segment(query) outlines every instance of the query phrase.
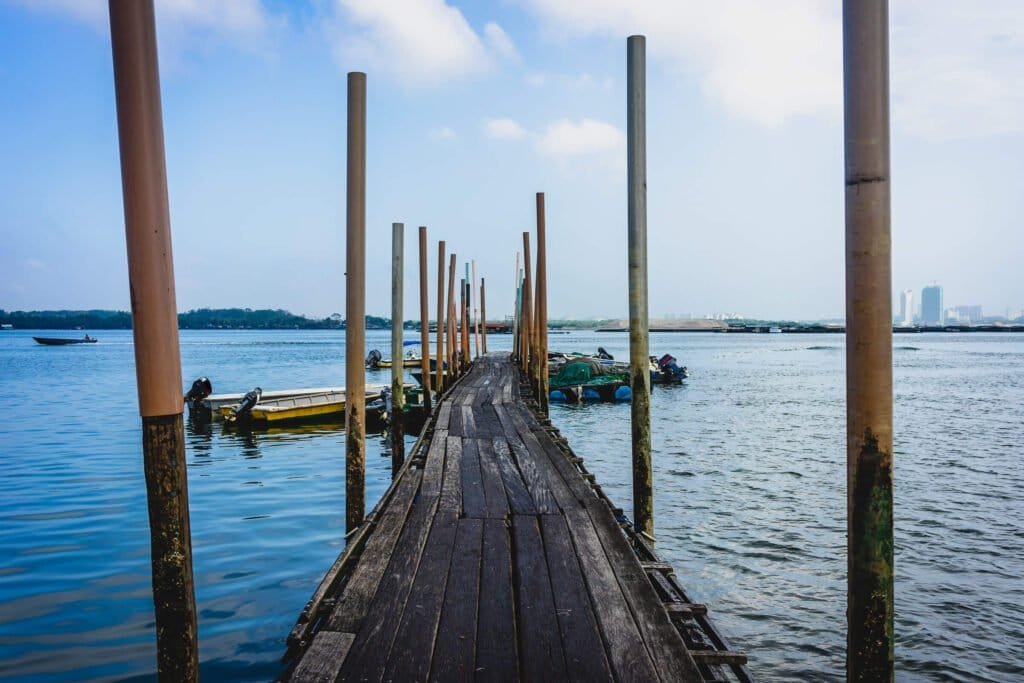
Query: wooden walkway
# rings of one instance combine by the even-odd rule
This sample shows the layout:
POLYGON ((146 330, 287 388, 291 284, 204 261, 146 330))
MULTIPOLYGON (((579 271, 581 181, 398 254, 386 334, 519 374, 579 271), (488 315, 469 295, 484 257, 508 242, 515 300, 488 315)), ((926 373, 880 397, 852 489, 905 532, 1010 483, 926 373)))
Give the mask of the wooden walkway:
POLYGON ((708 620, 703 606, 690 604, 668 567, 637 551, 637 540, 624 533, 614 510, 554 429, 540 420, 522 398, 518 370, 504 353, 479 358, 471 371, 445 396, 400 474, 315 593, 288 640, 295 665, 286 674, 294 681, 554 681, 668 681, 721 680, 725 673, 746 681, 745 657, 733 653, 708 620))

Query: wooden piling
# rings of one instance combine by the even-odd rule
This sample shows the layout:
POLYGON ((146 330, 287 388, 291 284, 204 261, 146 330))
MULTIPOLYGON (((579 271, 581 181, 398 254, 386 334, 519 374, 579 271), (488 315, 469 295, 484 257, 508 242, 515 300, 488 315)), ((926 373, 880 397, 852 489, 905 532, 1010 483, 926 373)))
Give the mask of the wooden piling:
POLYGON ((628 187, 628 265, 631 402, 631 429, 632 433, 634 522, 638 530, 654 542, 652 449, 650 403, 649 317, 647 262, 646 130, 645 36, 635 35, 627 39, 627 145, 628 187))
MULTIPOLYGON (((419 226, 419 278, 420 300, 421 334, 421 370, 423 378, 422 386, 423 390, 423 407, 425 412, 428 416, 432 411, 430 358, 429 333, 428 275, 427 270, 427 226, 419 226)), ((436 353, 439 362, 440 352, 436 353)))
POLYGON ((481 278, 480 285, 480 303, 481 337, 481 347, 482 353, 486 355, 487 351, 487 341, 486 337, 487 331, 486 326, 487 322, 486 313, 485 282, 485 278, 481 278))
POLYGON ((470 324, 469 320, 470 302, 470 284, 467 279, 462 279, 462 308, 461 315, 462 337, 462 358, 463 368, 469 367, 470 359, 470 324))
POLYGON ((479 302, 479 291, 477 287, 477 283, 475 267, 475 260, 471 260, 472 279, 471 300, 473 304, 472 315, 474 343, 474 357, 479 357, 481 348, 480 335, 480 323, 478 306, 479 302))
POLYGON ((396 475, 404 461, 404 349, 403 345, 404 319, 403 305, 404 269, 404 223, 393 223, 392 244, 392 304, 391 327, 391 354, 392 358, 391 381, 392 403, 390 421, 392 464, 392 477, 396 475))
POLYGON ((547 318, 546 241, 545 197, 543 192, 537 192, 536 198, 537 243, 536 284, 536 308, 538 349, 536 378, 538 401, 541 410, 544 415, 549 414, 548 349, 547 318))
POLYGON ((445 325, 445 290, 444 286, 445 264, 445 248, 446 244, 443 240, 438 243, 437 299, 436 340, 435 389, 439 395, 447 388, 444 373, 444 367, 447 363, 445 338, 447 334, 447 329, 445 325))
POLYGON ((366 74, 358 72, 349 72, 348 78, 347 169, 346 264, 346 401, 345 416, 346 466, 346 532, 360 526, 365 514, 365 368, 363 356, 365 352, 365 186, 366 74))
POLYGON ((457 358, 458 354, 456 350, 455 317, 455 280, 456 254, 452 253, 450 257, 448 272, 448 293, 447 297, 448 305, 447 323, 449 352, 448 357, 448 363, 449 367, 448 371, 450 380, 456 378, 459 373, 457 358))
POLYGON ((522 367, 528 378, 532 370, 532 319, 531 300, 532 292, 530 246, 530 237, 529 232, 523 232, 524 258, 524 269, 525 273, 522 288, 522 318, 521 325, 522 367))
POLYGON ((150 529, 152 582, 157 646, 157 674, 160 681, 198 681, 197 633, 183 420, 183 401, 172 250, 153 0, 111 0, 109 7, 129 275, 139 409, 142 420, 142 445, 150 529))
POLYGON ((851 681, 892 681, 894 673, 893 433, 890 194, 888 4, 886 0, 845 1, 843 8, 845 147, 846 299, 848 540, 847 679, 851 681))

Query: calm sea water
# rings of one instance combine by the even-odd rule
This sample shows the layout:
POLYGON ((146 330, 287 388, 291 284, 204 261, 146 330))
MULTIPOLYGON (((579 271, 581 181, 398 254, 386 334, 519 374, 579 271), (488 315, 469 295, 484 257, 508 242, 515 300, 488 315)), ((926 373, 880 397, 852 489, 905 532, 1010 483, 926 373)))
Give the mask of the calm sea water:
MULTIPOLYGON (((685 386, 655 389, 653 403, 658 551, 674 565, 693 598, 708 603, 717 622, 763 680, 841 680, 844 662, 845 542, 844 349, 841 335, 652 335, 652 353, 672 352, 692 371, 685 386)), ((130 332, 106 332, 90 347, 46 348, 35 345, 26 331, 0 332, 0 678, 10 681, 153 679, 155 653, 145 497, 130 332)), ((1024 335, 902 335, 896 338, 896 569, 898 678, 902 680, 1016 680, 1024 676, 1024 469, 1024 335)), ((343 433, 328 427, 237 434, 217 425, 187 428, 189 481, 203 677, 209 680, 271 680, 279 671, 284 638, 323 573, 342 549, 344 482, 343 433)), ((344 384, 343 332, 190 332, 182 332, 183 386, 205 373, 221 391, 344 384)), ((629 410, 624 404, 553 408, 551 416, 619 504, 630 509, 629 410)), ((550 337, 553 349, 593 351, 598 345, 626 358, 626 335, 575 333, 550 337)), ((368 446, 368 499, 375 502, 389 482, 389 462, 375 438, 368 446)), ((387 348, 389 332, 370 333, 368 345, 387 348)), ((490 337, 490 348, 508 348, 508 337, 490 337)))

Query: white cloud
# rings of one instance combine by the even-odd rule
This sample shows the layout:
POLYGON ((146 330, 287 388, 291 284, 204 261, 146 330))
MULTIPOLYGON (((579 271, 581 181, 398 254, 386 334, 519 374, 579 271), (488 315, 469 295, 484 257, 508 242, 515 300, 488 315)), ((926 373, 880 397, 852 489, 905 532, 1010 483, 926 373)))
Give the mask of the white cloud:
POLYGON ((335 52, 344 68, 378 68, 405 85, 413 87, 431 87, 462 77, 487 71, 493 68, 494 61, 487 47, 503 57, 515 53, 515 47, 500 26, 491 22, 484 28, 487 45, 473 29, 459 9, 442 0, 334 0, 345 25, 339 26, 335 40, 335 52))
POLYGON ((512 40, 502 28, 496 22, 488 22, 484 27, 484 34, 487 42, 495 53, 506 59, 519 60, 519 54, 512 40))
MULTIPOLYGON (((265 30, 269 23, 269 17, 260 0, 155 0, 158 23, 198 29, 211 29, 240 34, 257 34, 265 30)), ((108 17, 107 1, 103 0, 8 0, 14 3, 34 10, 64 14, 101 26, 106 26, 108 17)))
POLYGON ((615 0, 526 0, 553 29, 570 34, 607 36, 622 39, 631 33, 646 34, 648 55, 698 77, 707 95, 738 116, 769 126, 777 125, 794 116, 823 113, 838 115, 841 103, 841 35, 836 3, 819 0, 773 0, 769 2, 750 0, 651 0, 647 2, 622 3, 615 0))
POLYGON ((433 141, 442 141, 453 140, 457 138, 457 133, 451 128, 446 126, 432 129, 428 132, 428 138, 433 141))
POLYGON ((498 119, 486 119, 483 125, 484 132, 486 136, 494 139, 513 140, 524 139, 527 135, 527 131, 523 126, 514 120, 507 118, 500 118, 498 119))
POLYGON ((549 125, 537 143, 539 151, 547 156, 562 157, 607 153, 620 154, 625 148, 626 141, 624 131, 611 124, 583 117, 578 123, 565 118, 549 125))

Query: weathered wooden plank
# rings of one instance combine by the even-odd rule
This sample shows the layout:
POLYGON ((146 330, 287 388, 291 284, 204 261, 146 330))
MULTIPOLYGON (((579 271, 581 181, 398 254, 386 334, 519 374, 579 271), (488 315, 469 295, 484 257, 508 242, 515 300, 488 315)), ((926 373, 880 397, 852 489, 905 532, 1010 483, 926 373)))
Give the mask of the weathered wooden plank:
POLYGON ((465 431, 465 436, 473 438, 477 438, 478 436, 476 422, 474 416, 474 409, 472 405, 467 405, 463 404, 461 408, 463 427, 465 431))
POLYGON ((353 633, 358 632, 387 567, 406 520, 422 475, 420 471, 410 470, 404 475, 387 507, 382 513, 376 527, 368 540, 360 558, 333 611, 336 616, 331 620, 332 630, 353 633))
POLYGON ((464 436, 466 435, 464 424, 463 414, 459 402, 460 395, 454 395, 451 400, 451 416, 449 422, 449 432, 451 435, 464 436))
POLYGON ((512 523, 514 542, 514 560, 516 572, 516 605, 517 631, 520 648, 520 666, 524 680, 547 681, 565 680, 567 675, 560 634, 544 550, 536 516, 513 516, 512 523))
MULTIPOLYGON (((420 495, 414 503, 386 571, 357 636, 352 649, 342 668, 340 680, 379 680, 407 601, 436 510, 437 498, 420 495)), ((327 630, 341 630, 334 626, 342 619, 340 610, 336 608, 326 626, 327 630)))
POLYGON ((479 518, 484 517, 486 509, 485 496, 483 487, 478 445, 478 441, 474 439, 466 439, 463 443, 461 474, 463 512, 465 516, 479 518))
POLYGON ((427 680, 449 573, 457 526, 457 518, 453 514, 439 511, 434 519, 429 538, 416 573, 411 592, 396 633, 384 670, 384 681, 423 681, 427 680))
POLYGON ((505 437, 495 437, 492 442, 495 456, 505 489, 511 512, 516 515, 523 515, 536 514, 536 508, 523 480, 512 458, 511 451, 505 437))
MULTIPOLYGON (((582 502, 575 492, 571 489, 559 471, 550 460, 538 437, 530 428, 525 418, 526 408, 521 406, 516 406, 507 410, 508 417, 515 429, 539 475, 547 485, 555 501, 560 508, 580 507, 582 502)), ((543 441, 550 441, 542 433, 543 441)), ((518 455, 519 451, 513 449, 518 455)), ((577 474, 576 479, 581 479, 577 474)))
POLYGON ((478 607, 480 600, 480 582, 484 520, 467 518, 458 520, 455 540, 433 656, 430 668, 430 681, 467 681, 473 678, 475 667, 478 607))
POLYGON ((534 501, 538 514, 558 514, 559 508, 546 477, 539 470, 535 457, 529 453, 519 436, 511 418, 503 406, 495 406, 496 412, 505 430, 506 440, 510 448, 527 489, 534 501))
POLYGON ((512 583, 512 558, 509 531, 506 520, 483 519, 482 569, 481 573, 476 650, 475 680, 489 682, 519 681, 519 676, 514 591, 512 583))
POLYGON ((613 672, 619 680, 656 681, 658 676, 644 642, 619 583, 594 529, 589 515, 583 510, 570 510, 565 516, 591 600, 613 672))
POLYGON ((463 457, 463 439, 457 436, 447 436, 445 465, 438 510, 451 512, 457 516, 461 513, 462 505, 462 486, 461 469, 463 457))
POLYGON ((451 412, 451 402, 448 400, 444 400, 440 405, 437 410, 435 422, 434 426, 436 430, 443 430, 447 431, 449 427, 451 412))
POLYGON ((485 503, 485 516, 492 518, 506 518, 509 513, 509 504, 494 450, 492 441, 485 439, 477 440, 485 503))
POLYGON ((681 637, 671 622, 660 600, 606 504, 595 498, 585 506, 599 540, 612 566, 642 636, 656 665, 664 680, 678 681, 701 680, 700 674, 681 637))
POLYGON ((543 515, 539 518, 558 622, 561 635, 569 680, 585 682, 607 681, 613 678, 605 653, 590 597, 587 591, 565 519, 554 515, 543 515))
POLYGON ((434 497, 439 496, 445 463, 445 451, 446 443, 449 432, 443 429, 439 429, 434 432, 427 452, 422 483, 420 490, 420 496, 434 497))
POLYGON ((355 634, 330 631, 321 631, 314 638, 310 646, 288 679, 294 683, 334 683, 355 638, 355 634))

